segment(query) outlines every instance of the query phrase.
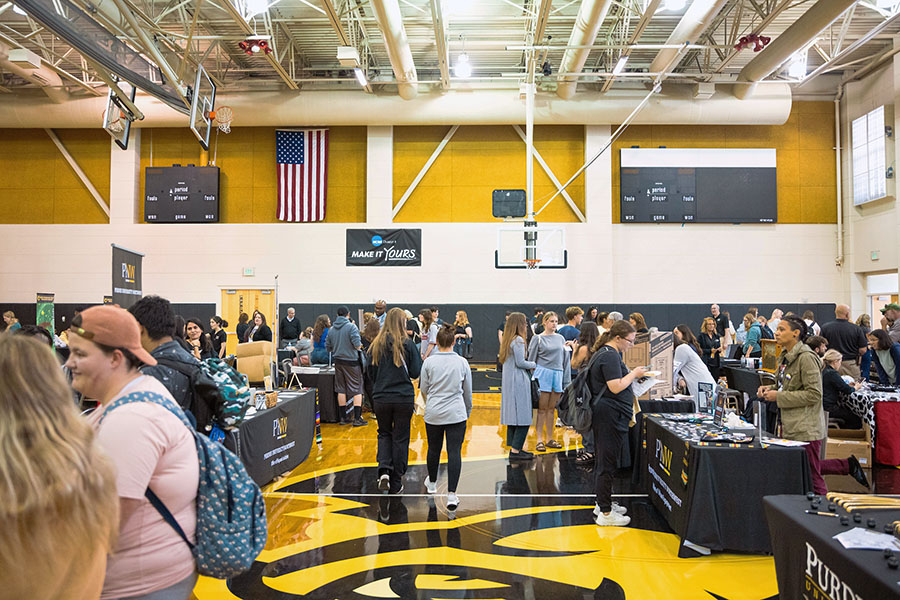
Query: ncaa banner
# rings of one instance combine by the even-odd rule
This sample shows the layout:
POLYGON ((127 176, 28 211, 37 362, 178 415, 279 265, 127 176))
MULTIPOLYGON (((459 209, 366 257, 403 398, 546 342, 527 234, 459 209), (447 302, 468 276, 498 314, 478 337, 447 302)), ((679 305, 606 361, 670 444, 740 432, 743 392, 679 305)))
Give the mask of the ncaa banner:
POLYGON ((112 244, 112 295, 113 303, 123 308, 128 308, 137 302, 142 297, 142 262, 143 254, 112 244))
POLYGON ((421 229, 346 229, 346 266, 421 266, 421 229))
POLYGON ((51 336, 55 334, 55 294, 36 293, 36 325, 44 327, 50 332, 51 336))

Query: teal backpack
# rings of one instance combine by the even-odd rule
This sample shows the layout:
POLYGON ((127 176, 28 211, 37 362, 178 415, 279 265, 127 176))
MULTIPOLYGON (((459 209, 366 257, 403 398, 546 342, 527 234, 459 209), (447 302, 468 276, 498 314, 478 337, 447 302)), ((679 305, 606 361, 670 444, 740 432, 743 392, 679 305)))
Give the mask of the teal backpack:
POLYGON ((191 543, 171 513, 149 487, 144 494, 165 520, 189 546, 195 559, 199 574, 220 579, 227 579, 247 571, 264 547, 267 539, 267 528, 265 504, 260 489, 247 473, 239 458, 220 444, 195 431, 177 403, 153 392, 135 392, 117 399, 105 410, 100 422, 116 407, 136 402, 147 402, 160 405, 178 417, 194 437, 199 461, 199 482, 197 500, 196 544, 191 543))
POLYGON ((218 425, 222 430, 237 427, 243 420, 251 401, 247 377, 218 358, 210 358, 200 361, 197 366, 191 366, 164 358, 158 358, 157 362, 188 377, 194 398, 193 410, 200 430, 206 431, 211 424, 218 425))

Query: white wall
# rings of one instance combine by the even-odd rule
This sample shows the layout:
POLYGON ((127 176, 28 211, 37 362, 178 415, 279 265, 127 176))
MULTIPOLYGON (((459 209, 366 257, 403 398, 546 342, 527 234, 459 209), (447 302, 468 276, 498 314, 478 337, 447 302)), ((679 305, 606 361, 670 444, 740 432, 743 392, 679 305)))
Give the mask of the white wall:
MULTIPOLYGON (((134 223, 139 143, 134 143, 126 154, 114 147, 111 225, 0 225, 0 302, 32 302, 36 292, 55 292, 59 303, 97 303, 110 289, 111 242, 146 254, 143 265, 143 292, 160 294, 176 302, 220 302, 220 287, 269 287, 278 273, 281 300, 295 302, 371 302, 380 296, 436 302, 485 303, 595 301, 628 303, 845 302, 843 276, 834 266, 836 228, 832 225, 611 225, 611 161, 609 150, 586 171, 586 224, 565 224, 570 267, 565 270, 498 270, 493 267, 497 236, 495 224, 422 224, 423 268, 346 268, 344 229, 363 224, 243 224, 166 225, 134 223), (242 267, 255 267, 255 277, 241 277, 242 267)), ((370 126, 368 145, 367 218, 371 227, 390 226, 392 155, 392 128, 370 126)), ((592 157, 609 140, 609 126, 586 126, 586 157, 592 157)), ((564 182, 571 174, 557 173, 564 182)))
POLYGON ((900 57, 896 56, 885 67, 856 82, 850 82, 846 86, 841 108, 842 148, 842 174, 843 208, 845 219, 845 269, 848 273, 849 301, 853 315, 870 311, 867 295, 875 292, 867 289, 867 273, 891 271, 896 279, 900 259, 897 230, 900 225, 900 213, 897 209, 895 180, 888 180, 888 191, 889 197, 859 206, 853 206, 852 189, 852 162, 850 130, 851 121, 882 105, 886 106, 886 125, 893 125, 893 138, 886 138, 886 165, 898 169, 895 161, 897 132, 900 122, 896 109, 900 76, 900 57), (872 259, 872 251, 877 252, 877 260, 872 259))

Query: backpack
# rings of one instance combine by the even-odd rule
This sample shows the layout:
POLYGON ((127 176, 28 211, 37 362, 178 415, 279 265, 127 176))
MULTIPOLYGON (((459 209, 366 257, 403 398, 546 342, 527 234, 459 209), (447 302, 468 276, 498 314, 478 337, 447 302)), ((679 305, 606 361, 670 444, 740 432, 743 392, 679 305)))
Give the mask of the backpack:
POLYGON ((180 408, 172 401, 154 392, 135 392, 117 399, 104 411, 99 423, 116 407, 136 402, 147 402, 160 405, 178 417, 194 436, 199 462, 199 482, 197 500, 196 544, 191 544, 181 527, 159 498, 148 488, 144 494, 165 520, 189 546, 196 561, 198 574, 221 579, 226 579, 246 572, 263 549, 267 539, 266 511, 262 494, 256 483, 252 480, 238 457, 219 443, 212 441, 195 431, 180 408))
POLYGON ((590 370, 595 358, 602 348, 591 357, 587 366, 579 370, 578 374, 569 384, 563 392, 557 407, 558 416, 565 425, 573 427, 577 432, 583 434, 591 431, 593 422, 593 407, 595 399, 600 397, 605 389, 596 394, 592 394, 588 382, 590 375, 590 370))
POLYGON ((188 377, 194 400, 192 411, 197 420, 198 428, 206 429, 212 421, 223 429, 237 427, 243 420, 251 400, 247 377, 226 364, 221 358, 209 358, 199 362, 199 368, 193 368, 179 362, 158 357, 157 362, 188 377))

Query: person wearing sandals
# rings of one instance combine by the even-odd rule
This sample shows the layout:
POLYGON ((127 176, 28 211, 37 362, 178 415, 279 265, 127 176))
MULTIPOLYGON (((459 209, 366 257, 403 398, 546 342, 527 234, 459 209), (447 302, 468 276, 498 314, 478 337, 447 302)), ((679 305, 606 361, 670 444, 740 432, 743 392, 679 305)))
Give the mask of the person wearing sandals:
POLYGON ((531 372, 536 366, 535 362, 526 360, 526 341, 528 326, 527 319, 523 313, 513 312, 507 318, 501 340, 499 359, 502 365, 501 404, 501 425, 506 425, 510 461, 532 459, 535 455, 522 449, 532 422, 531 372))
POLYGON ((544 313, 543 320, 544 332, 533 337, 528 349, 528 359, 536 363, 533 378, 539 382, 540 396, 537 420, 537 431, 538 443, 535 449, 543 453, 548 448, 558 449, 562 447, 560 443, 553 439, 553 430, 555 422, 554 412, 562 392, 571 379, 570 362, 565 338, 556 332, 558 324, 558 315, 552 311, 544 313))
POLYGON ((460 503, 456 493, 461 471, 461 448, 466 434, 467 422, 472 410, 472 377, 470 367, 466 359, 454 352, 456 329, 454 324, 445 323, 436 335, 437 349, 424 361, 421 371, 419 386, 425 400, 424 419, 428 446, 427 455, 427 465, 428 475, 424 484, 428 494, 435 494, 441 451, 446 437, 448 460, 448 482, 447 509, 454 512, 460 503))
POLYGON ((612 483, 620 452, 627 434, 633 413, 634 397, 630 384, 646 374, 645 367, 637 367, 629 372, 622 359, 622 354, 633 346, 636 333, 634 326, 629 321, 621 320, 614 323, 611 328, 598 339, 589 367, 588 387, 593 398, 598 398, 593 407, 592 429, 596 446, 595 473, 596 506, 594 512, 598 526, 624 526, 630 523, 626 508, 612 501, 612 483))
MULTIPOLYGON (((575 343, 574 349, 571 360, 571 378, 575 378, 579 369, 587 366, 593 353, 593 348, 600 335, 599 327, 592 321, 585 320, 582 324, 579 336, 575 343)), ((595 451, 593 433, 589 431, 582 435, 583 449, 576 455, 576 462, 583 465, 593 464, 595 451)))

